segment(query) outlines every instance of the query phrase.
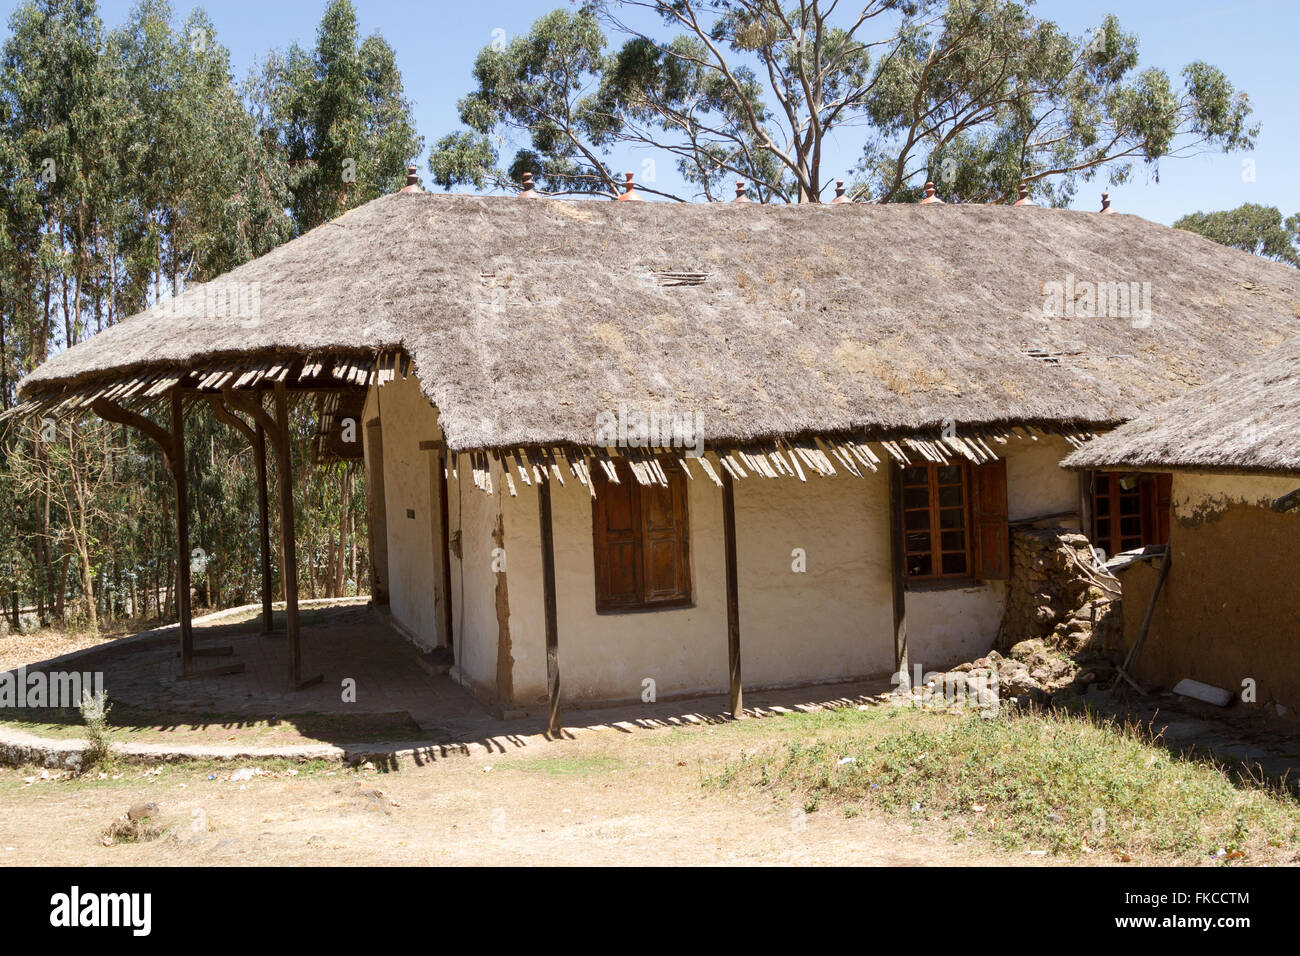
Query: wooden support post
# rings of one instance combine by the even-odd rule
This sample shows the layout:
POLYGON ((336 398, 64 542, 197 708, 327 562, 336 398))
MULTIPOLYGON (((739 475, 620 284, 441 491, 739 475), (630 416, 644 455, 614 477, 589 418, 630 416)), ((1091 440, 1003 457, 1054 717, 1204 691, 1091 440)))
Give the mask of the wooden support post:
POLYGON ((278 435, 274 443, 277 460, 281 526, 282 574, 284 581, 286 609, 285 613, 290 685, 296 689, 302 684, 301 673, 297 562, 289 421, 286 389, 281 381, 274 386, 275 417, 278 435))
POLYGON ((1138 633, 1121 666, 1109 692, 1112 696, 1122 680, 1126 681, 1140 693, 1146 694, 1132 677, 1130 671, 1139 657, 1153 619, 1157 601, 1167 578, 1172 560, 1172 542, 1166 544, 1159 570, 1157 579, 1138 633))
POLYGON ((541 544, 546 656, 548 687, 548 732, 555 737, 561 733, 560 695, 560 679, 558 655, 558 631, 555 570, 550 478, 537 482, 539 501, 539 523, 541 544))
POLYGON ((450 541, 449 516, 449 485, 448 481, 449 465, 448 454, 444 448, 437 457, 435 478, 440 484, 440 548, 442 568, 442 586, 445 597, 444 606, 444 627, 447 641, 455 662, 455 654, 454 621, 452 603, 451 554, 450 541))
POLYGON ((300 636, 298 606, 298 583, 293 502, 293 485, 290 434, 286 387, 282 381, 274 386, 274 416, 269 415, 259 399, 230 388, 222 389, 227 404, 249 415, 270 441, 276 458, 281 524, 281 573, 284 582, 290 682, 295 690, 321 682, 323 674, 306 680, 301 679, 300 636))
POLYGON ((194 655, 190 597, 190 582, 188 526, 188 508, 185 463, 182 395, 181 389, 173 388, 171 394, 171 433, 144 416, 126 409, 115 402, 101 398, 94 401, 91 407, 103 420, 135 429, 148 437, 158 445, 175 485, 177 500, 177 592, 181 641, 182 676, 209 676, 205 673, 192 672, 192 659, 194 655))
POLYGON ((256 422, 255 429, 254 447, 258 485, 259 527, 261 558, 261 599, 262 603, 263 633, 270 634, 274 631, 273 610, 273 588, 270 552, 269 505, 265 429, 261 422, 256 422))
POLYGON ((179 391, 173 388, 171 396, 171 436, 173 445, 170 462, 176 493, 177 567, 177 596, 181 642, 182 675, 189 675, 192 669, 193 637, 190 596, 191 585, 187 485, 185 459, 183 399, 179 391))
POLYGON ((730 710, 734 719, 744 719, 740 646, 740 633, 738 595, 738 574, 734 490, 734 479, 725 467, 722 471, 722 491, 727 612, 727 630, 730 700, 730 710))
POLYGON ((909 671, 910 663, 907 645, 906 618, 905 561, 903 530, 902 475, 901 466, 892 462, 888 464, 890 478, 890 535, 895 671, 898 676, 898 686, 900 690, 909 690, 911 686, 909 671))
MULTIPOLYGON (((254 416, 254 426, 250 426, 236 415, 226 403, 230 397, 228 392, 226 398, 213 394, 206 395, 216 417, 242 434, 254 450, 258 482, 258 493, 262 582, 261 592, 263 615, 263 633, 273 633, 273 621, 269 531, 269 511, 265 441, 265 429, 263 423, 254 416)), ((260 408, 260 398, 255 400, 260 408)))

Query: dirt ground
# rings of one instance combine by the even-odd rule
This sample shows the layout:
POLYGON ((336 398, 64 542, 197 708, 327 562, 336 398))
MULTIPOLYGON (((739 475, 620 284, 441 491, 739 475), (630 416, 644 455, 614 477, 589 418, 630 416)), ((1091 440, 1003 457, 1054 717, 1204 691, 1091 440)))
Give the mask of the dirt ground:
POLYGON ((284 764, 250 776, 251 765, 219 764, 161 767, 118 766, 107 779, 41 779, 39 770, 0 770, 0 863, 11 865, 531 864, 622 865, 742 864, 969 865, 1046 863, 1042 858, 995 853, 952 842, 941 820, 914 825, 906 819, 865 815, 852 818, 826 811, 807 813, 761 792, 726 793, 702 785, 707 775, 743 752, 752 752, 778 729, 780 717, 725 725, 623 733, 611 731, 495 755, 455 757, 387 772, 315 764, 292 769, 284 764), (141 800, 155 802, 162 835, 148 842, 103 844, 105 830, 141 800))

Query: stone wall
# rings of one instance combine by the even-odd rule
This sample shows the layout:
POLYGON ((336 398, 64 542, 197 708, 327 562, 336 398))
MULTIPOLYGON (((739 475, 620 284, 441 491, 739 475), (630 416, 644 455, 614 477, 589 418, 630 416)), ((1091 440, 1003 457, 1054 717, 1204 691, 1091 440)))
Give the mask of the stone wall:
POLYGON ((1015 529, 1012 539, 1012 572, 997 646, 1003 653, 1024 640, 1042 640, 1057 650, 1073 655, 1085 650, 1103 654, 1118 647, 1122 629, 1118 583, 1095 570, 1087 536, 1067 529, 1053 528, 1045 529, 1015 529))

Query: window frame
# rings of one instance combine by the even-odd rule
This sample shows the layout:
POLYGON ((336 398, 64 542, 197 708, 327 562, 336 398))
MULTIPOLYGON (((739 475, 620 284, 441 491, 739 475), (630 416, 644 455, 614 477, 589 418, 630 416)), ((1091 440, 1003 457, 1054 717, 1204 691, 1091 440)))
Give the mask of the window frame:
POLYGON ((963 460, 944 464, 936 462, 916 462, 911 465, 901 466, 898 486, 900 495, 898 532, 901 542, 902 576, 906 587, 914 590, 967 585, 976 582, 976 559, 974 543, 973 495, 974 489, 970 463, 963 460), (956 467, 961 477, 959 484, 962 494, 962 519, 963 549, 943 549, 942 533, 959 529, 942 529, 939 512, 953 509, 940 507, 938 491, 942 487, 955 487, 951 484, 939 485, 938 469, 956 467), (922 532, 907 527, 908 514, 923 511, 928 515, 927 532, 930 536, 930 548, 926 551, 911 551, 908 547, 908 535, 922 532), (921 485, 907 483, 908 470, 925 467, 927 475, 927 503, 925 507, 907 507, 906 492, 921 485), (931 570, 930 574, 912 574, 909 569, 909 558, 916 555, 929 555, 931 570), (952 554, 963 554, 964 570, 960 572, 942 572, 943 556, 952 554))
POLYGON ((1089 473, 1089 520, 1088 536, 1093 545, 1104 551, 1109 558, 1129 550, 1166 544, 1169 537, 1167 509, 1162 509, 1162 501, 1167 502, 1170 494, 1171 476, 1157 473, 1133 473, 1137 482, 1133 489, 1122 489, 1120 484, 1129 472, 1093 471, 1089 473), (1136 535, 1122 533, 1122 519, 1137 518, 1139 529, 1136 535), (1137 513, 1127 515, 1121 510, 1124 499, 1137 501, 1137 513), (1103 535, 1100 531, 1101 522, 1106 522, 1107 532, 1103 535), (1138 542, 1132 547, 1124 547, 1125 540, 1138 542), (1104 500, 1106 514, 1101 513, 1104 500))
POLYGON ((595 610, 599 615, 649 612, 694 606, 693 579, 691 567, 689 498, 686 478, 672 459, 660 459, 672 501, 675 534, 647 529, 646 493, 661 490, 662 486, 643 486, 636 480, 626 459, 616 458, 612 462, 620 481, 615 486, 601 469, 592 471, 596 494, 592 500, 593 582, 595 610), (633 555, 636 598, 631 601, 613 596, 608 590, 602 591, 609 583, 611 542, 605 525, 607 498, 611 487, 627 492, 634 529, 623 533, 623 542, 627 543, 629 534, 636 545, 629 551, 633 555), (647 542, 652 534, 659 540, 675 540, 678 586, 672 594, 656 598, 650 597, 646 571, 648 563, 647 542))

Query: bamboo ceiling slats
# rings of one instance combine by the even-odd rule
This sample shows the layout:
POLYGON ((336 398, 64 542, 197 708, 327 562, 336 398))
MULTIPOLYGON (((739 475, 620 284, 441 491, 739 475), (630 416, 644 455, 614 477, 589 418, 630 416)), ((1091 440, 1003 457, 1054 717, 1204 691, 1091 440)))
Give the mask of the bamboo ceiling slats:
POLYGON ((389 381, 397 361, 394 352, 341 355, 321 354, 307 356, 285 355, 269 358, 247 358, 225 361, 215 360, 182 370, 174 368, 127 371, 123 377, 91 384, 55 389, 27 400, 4 413, 2 419, 18 418, 42 413, 56 416, 67 413, 84 411, 100 399, 116 402, 135 402, 146 406, 177 387, 215 393, 227 388, 250 390, 292 380, 304 388, 362 388, 381 380, 381 360, 385 361, 389 381))

